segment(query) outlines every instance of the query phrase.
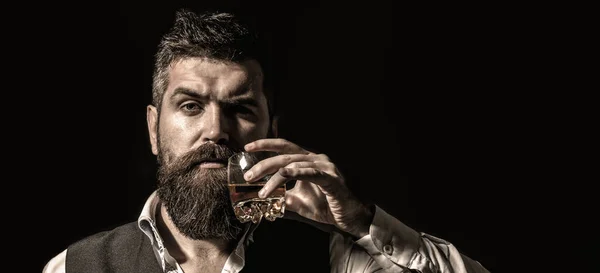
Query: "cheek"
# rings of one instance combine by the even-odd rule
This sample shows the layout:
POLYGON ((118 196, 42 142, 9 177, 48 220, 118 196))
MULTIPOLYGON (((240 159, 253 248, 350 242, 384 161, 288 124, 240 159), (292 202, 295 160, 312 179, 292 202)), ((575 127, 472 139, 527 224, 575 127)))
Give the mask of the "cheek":
POLYGON ((175 119, 160 119, 159 130, 159 138, 161 149, 170 153, 174 155, 179 155, 187 151, 194 142, 194 135, 197 130, 181 120, 175 119))

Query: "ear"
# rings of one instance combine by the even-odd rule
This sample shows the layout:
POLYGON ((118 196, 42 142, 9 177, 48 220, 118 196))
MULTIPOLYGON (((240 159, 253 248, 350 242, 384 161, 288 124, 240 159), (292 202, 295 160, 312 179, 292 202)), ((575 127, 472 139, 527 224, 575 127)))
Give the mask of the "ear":
POLYGON ((147 108, 147 124, 150 141, 152 153, 155 155, 158 155, 158 142, 157 138, 158 132, 157 134, 158 122, 158 115, 156 107, 152 105, 148 105, 147 108))

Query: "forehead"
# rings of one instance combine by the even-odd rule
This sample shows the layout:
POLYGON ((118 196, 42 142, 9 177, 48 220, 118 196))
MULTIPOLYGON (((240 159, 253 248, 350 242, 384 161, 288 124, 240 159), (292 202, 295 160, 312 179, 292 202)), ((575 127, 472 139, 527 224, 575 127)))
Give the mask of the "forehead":
POLYGON ((232 92, 241 89, 250 89, 253 91, 261 91, 263 75, 261 68, 257 61, 253 60, 249 60, 240 62, 233 62, 223 61, 205 58, 184 58, 173 63, 169 68, 169 85, 167 89, 167 93, 175 88, 183 86, 189 88, 200 91, 223 93, 232 92))

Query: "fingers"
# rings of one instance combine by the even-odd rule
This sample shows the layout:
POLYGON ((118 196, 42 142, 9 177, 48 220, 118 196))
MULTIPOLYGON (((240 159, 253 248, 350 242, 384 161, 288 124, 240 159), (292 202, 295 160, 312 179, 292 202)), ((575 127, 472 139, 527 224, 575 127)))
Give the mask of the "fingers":
POLYGON ((293 180, 305 180, 325 188, 329 188, 337 178, 332 175, 318 168, 282 168, 275 173, 263 187, 259 193, 259 197, 263 198, 269 195, 276 188, 284 184, 288 181, 293 180))
POLYGON ((251 142, 245 145, 245 150, 249 152, 254 151, 270 151, 279 153, 284 154, 310 154, 310 152, 295 144, 287 140, 280 138, 270 138, 268 139, 262 139, 251 142))
POLYGON ((266 175, 271 174, 277 171, 281 168, 286 166, 291 167, 297 166, 300 167, 310 167, 309 162, 316 161, 322 159, 317 155, 295 154, 283 154, 264 159, 259 162, 253 166, 246 172, 244 177, 248 182, 252 182, 266 175), (299 165, 298 166, 299 162, 308 162, 306 163, 301 163, 304 165, 299 165), (290 165, 295 164, 297 165, 290 165))
POLYGON ((335 166, 326 155, 312 153, 293 143, 287 140, 279 138, 270 138, 253 141, 247 144, 244 147, 247 152, 266 151, 277 152, 279 155, 262 160, 247 171, 244 177, 250 183, 254 182, 268 174, 273 174, 263 188, 259 193, 260 197, 268 196, 274 189, 292 180, 303 180, 327 188, 334 184, 337 180, 343 184, 341 177, 335 166))

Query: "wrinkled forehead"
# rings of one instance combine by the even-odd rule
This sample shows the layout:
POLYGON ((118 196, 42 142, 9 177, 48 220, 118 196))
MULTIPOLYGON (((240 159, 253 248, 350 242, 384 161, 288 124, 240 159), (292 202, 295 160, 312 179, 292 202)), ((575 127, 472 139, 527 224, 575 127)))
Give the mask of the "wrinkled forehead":
POLYGON ((219 60, 208 58, 195 58, 183 58, 175 61, 168 67, 169 83, 175 84, 182 81, 187 81, 195 79, 201 79, 209 83, 222 84, 227 84, 233 86, 248 86, 257 91, 262 91, 263 76, 263 72, 259 63, 255 60, 246 60, 238 62, 223 60, 219 60))

